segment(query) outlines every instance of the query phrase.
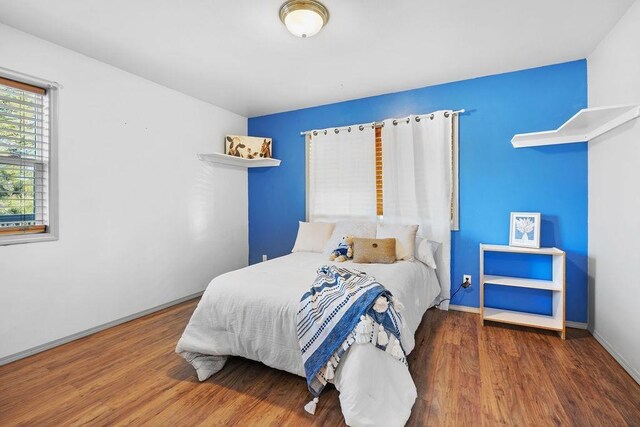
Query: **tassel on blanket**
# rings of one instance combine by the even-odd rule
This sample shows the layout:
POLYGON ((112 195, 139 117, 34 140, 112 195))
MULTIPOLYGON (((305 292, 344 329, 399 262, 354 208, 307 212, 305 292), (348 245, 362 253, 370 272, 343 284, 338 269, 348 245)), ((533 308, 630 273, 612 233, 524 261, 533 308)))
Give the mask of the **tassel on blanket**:
POLYGON ((330 380, 334 378, 334 370, 331 362, 330 360, 327 364, 326 370, 325 377, 326 380, 330 380))
POLYGON ((381 296, 376 299, 376 300, 373 306, 373 308, 376 312, 381 313, 382 313, 386 312, 389 306, 389 302, 388 300, 385 296, 381 296))
POLYGON ((319 400, 317 397, 311 401, 307 403, 304 407, 305 411, 312 415, 314 415, 316 410, 317 402, 318 404, 319 400))
POLYGON ((373 328, 372 321, 371 317, 367 316, 362 316, 364 317, 365 325, 365 332, 366 334, 370 334, 372 332, 373 328))
POLYGON ((356 343, 360 344, 364 344, 370 342, 370 335, 372 331, 372 320, 367 316, 361 316, 361 320, 356 327, 355 331, 356 333, 356 343))
POLYGON ((365 344, 369 342, 369 341, 366 335, 362 334, 358 334, 357 333, 355 342, 358 344, 365 344))
POLYGON ((389 341, 388 336, 384 329, 385 328, 381 325, 380 325, 377 339, 377 343, 383 346, 387 345, 389 341))
POLYGON ((405 357, 400 344, 400 341, 396 339, 392 348, 391 353, 392 356, 399 359, 405 357))
POLYGON ((395 310, 399 313, 404 310, 404 306, 399 300, 397 297, 393 296, 392 298, 392 302, 395 310))

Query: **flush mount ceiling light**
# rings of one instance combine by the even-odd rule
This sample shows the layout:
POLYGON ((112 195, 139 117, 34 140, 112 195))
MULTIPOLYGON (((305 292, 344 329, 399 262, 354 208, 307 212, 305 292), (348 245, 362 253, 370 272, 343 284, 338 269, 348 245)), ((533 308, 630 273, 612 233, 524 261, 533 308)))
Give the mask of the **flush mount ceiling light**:
POLYGON ((297 37, 310 37, 318 33, 328 21, 329 17, 329 13, 326 7, 320 2, 313 0, 289 0, 281 6, 279 14, 281 20, 290 32, 297 37))

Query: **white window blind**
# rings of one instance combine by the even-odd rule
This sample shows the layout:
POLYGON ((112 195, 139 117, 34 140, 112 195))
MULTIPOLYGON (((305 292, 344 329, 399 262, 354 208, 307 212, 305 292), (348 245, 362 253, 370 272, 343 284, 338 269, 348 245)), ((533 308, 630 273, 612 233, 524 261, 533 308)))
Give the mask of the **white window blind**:
POLYGON ((28 232, 44 232, 49 223, 48 205, 50 156, 49 133, 49 101, 47 91, 37 87, 6 79, 0 77, 0 235, 17 234, 28 232))
POLYGON ((376 221, 376 166, 375 131, 372 124, 361 129, 354 127, 350 132, 346 129, 340 129, 337 134, 333 129, 310 134, 308 146, 308 211, 309 221, 332 221, 348 219, 376 221))

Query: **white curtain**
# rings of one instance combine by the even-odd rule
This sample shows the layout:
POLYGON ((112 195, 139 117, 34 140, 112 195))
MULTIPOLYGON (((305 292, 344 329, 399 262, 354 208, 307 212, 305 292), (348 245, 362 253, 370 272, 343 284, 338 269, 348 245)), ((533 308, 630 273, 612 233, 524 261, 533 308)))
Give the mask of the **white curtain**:
MULTIPOLYGON (((385 121, 382 131, 383 169, 383 196, 384 222, 391 224, 419 224, 418 234, 441 245, 436 255, 437 273, 442 289, 441 298, 449 298, 451 283, 450 276, 452 173, 452 121, 453 115, 451 111, 439 111, 429 115, 422 115, 416 121, 416 116, 396 120, 390 119, 385 121)), ((449 303, 445 302, 440 307, 446 309, 449 303)))
POLYGON ((308 215, 310 221, 332 221, 348 219, 376 221, 375 131, 372 124, 359 128, 355 126, 350 130, 342 128, 336 133, 334 129, 318 131, 316 135, 311 134, 308 146, 308 215))

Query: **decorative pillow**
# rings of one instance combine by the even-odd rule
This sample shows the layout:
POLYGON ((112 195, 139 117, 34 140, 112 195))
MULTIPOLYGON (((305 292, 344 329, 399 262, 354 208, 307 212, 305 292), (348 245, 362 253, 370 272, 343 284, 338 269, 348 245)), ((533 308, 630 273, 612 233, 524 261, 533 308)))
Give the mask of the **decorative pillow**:
POLYGON ((399 260, 412 260, 414 256, 415 248, 416 233, 419 225, 390 225, 378 224, 376 236, 378 239, 385 238, 396 238, 396 258, 399 260))
POLYGON ((346 236, 350 236, 362 238, 376 238, 376 222, 356 221, 341 221, 336 223, 332 233, 324 248, 323 253, 329 255, 338 245, 341 241, 342 237, 346 236))
POLYGON ((353 247, 353 262, 358 263, 376 263, 387 264, 394 263, 396 259, 396 238, 381 239, 359 238, 354 238, 353 247))
POLYGON ((297 237, 292 252, 322 252, 334 228, 334 224, 321 222, 313 223, 304 222, 300 221, 297 237))
POLYGON ((426 238, 420 237, 416 237, 416 245, 415 258, 417 259, 432 269, 436 269, 435 254, 439 246, 439 243, 427 240, 426 238))

